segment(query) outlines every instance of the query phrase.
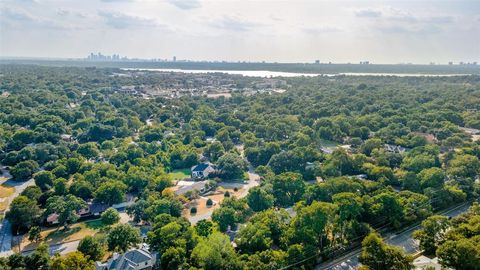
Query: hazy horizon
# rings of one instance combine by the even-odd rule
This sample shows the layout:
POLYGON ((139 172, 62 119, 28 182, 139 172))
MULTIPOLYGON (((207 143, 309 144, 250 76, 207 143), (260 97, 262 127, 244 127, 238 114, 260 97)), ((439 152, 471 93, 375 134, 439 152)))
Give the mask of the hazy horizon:
POLYGON ((179 60, 186 59, 196 61, 225 61, 274 62, 291 63, 320 61, 338 63, 357 63, 361 61, 383 64, 413 63, 418 64, 480 61, 480 1, 396 1, 230 1, 173 0, 157 1, 133 0, 106 0, 78 1, 6 0, 0 3, 0 56, 4 58, 15 57, 38 58, 85 58, 89 53, 118 54, 132 58, 155 59, 171 59, 174 55, 179 60))

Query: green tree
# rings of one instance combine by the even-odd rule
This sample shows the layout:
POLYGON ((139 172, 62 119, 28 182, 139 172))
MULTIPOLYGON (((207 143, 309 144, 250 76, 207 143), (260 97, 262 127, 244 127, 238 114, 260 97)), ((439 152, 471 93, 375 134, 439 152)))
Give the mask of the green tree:
POLYGON ((17 231, 21 230, 28 229, 34 224, 38 221, 41 214, 41 211, 36 202, 24 196, 19 196, 14 198, 10 206, 10 210, 6 214, 5 218, 11 222, 13 229, 17 231))
POLYGON ((112 230, 108 233, 107 238, 107 243, 109 251, 116 251, 125 252, 131 247, 141 242, 140 232, 138 229, 128 224, 120 224, 112 228, 112 230))
POLYGON ((266 225, 262 223, 251 223, 249 222, 240 228, 238 233, 235 238, 235 242, 240 252, 250 254, 269 249, 273 242, 271 238, 271 233, 270 228, 266 225))
POLYGON ((58 255, 54 256, 51 261, 50 265, 50 269, 61 270, 94 270, 95 266, 94 262, 87 257, 85 257, 83 253, 77 251, 69 253, 64 257, 58 255))
POLYGON ((127 207, 126 211, 129 216, 132 217, 134 222, 138 223, 143 220, 147 220, 148 216, 145 214, 145 210, 148 206, 148 202, 144 200, 140 199, 142 200, 139 200, 133 204, 127 207))
POLYGON ((263 188, 259 187, 255 187, 251 189, 250 189, 247 196, 247 202, 249 206, 253 211, 257 212, 265 210, 270 208, 273 207, 274 202, 274 198, 273 195, 265 191, 263 188))
POLYGON ((449 226, 449 221, 447 217, 435 215, 428 218, 422 222, 422 228, 414 232, 413 237, 419 241, 419 245, 426 255, 434 255, 437 249, 437 247, 443 243, 445 239, 445 234, 449 226))
POLYGON ((77 249, 86 256, 92 260, 96 261, 101 259, 105 253, 105 242, 102 238, 94 236, 87 236, 80 240, 80 241, 77 249))
POLYGON ((25 196, 30 199, 34 201, 38 201, 38 199, 42 196, 42 192, 40 188, 36 186, 28 186, 22 191, 20 195, 25 196))
POLYGON ((48 245, 44 243, 41 243, 32 254, 24 258, 25 264, 25 269, 30 270, 36 269, 41 270, 48 270, 49 265, 50 261, 50 257, 48 251, 48 245))
POLYGON ((480 173, 480 160, 476 156, 470 155, 457 155, 454 159, 450 160, 447 171, 449 175, 456 177, 466 177, 473 178, 480 173))
POLYGON ((423 189, 431 187, 434 188, 438 188, 442 187, 444 182, 445 176, 445 174, 441 168, 433 167, 431 168, 425 169, 421 171, 418 175, 418 177, 420 180, 420 184, 423 189))
POLYGON ((362 252, 359 258, 360 262, 369 269, 374 270, 384 270, 397 269, 402 270, 413 269, 412 260, 409 256, 405 255, 401 249, 385 244, 377 233, 371 233, 367 236, 366 236, 362 242, 362 252))
POLYGON ((49 171, 40 171, 34 175, 35 184, 43 190, 47 190, 53 187, 53 182, 55 178, 55 176, 49 171))
POLYGON ((205 237, 208 237, 213 231, 213 224, 212 222, 208 220, 203 219, 199 221, 198 221, 196 225, 195 224, 195 229, 198 235, 205 237))
POLYGON ((328 238, 326 237, 331 228, 330 224, 332 223, 336 206, 333 204, 322 202, 313 202, 311 205, 300 208, 296 216, 293 220, 287 233, 289 240, 291 244, 300 243, 322 249, 328 245, 328 238))
POLYGON ((446 267, 450 267, 454 269, 463 270, 478 269, 480 262, 480 251, 478 247, 478 242, 473 239, 466 239, 464 238, 457 241, 453 241, 449 240, 439 246, 436 252, 438 258, 441 265, 446 267))
POLYGON ((99 151, 96 144, 97 143, 91 142, 83 144, 82 144, 78 146, 77 153, 78 153, 87 159, 95 158, 99 155, 99 151))
POLYGON ((347 229, 356 225, 358 225, 357 219, 363 214, 363 201, 361 197, 353 193, 350 192, 336 193, 332 198, 333 202, 337 207, 337 218, 340 228, 341 236, 344 237, 347 235, 347 229))
POLYGON ((235 227, 236 219, 236 211, 233 209, 229 207, 221 207, 219 208, 214 210, 212 214, 212 220, 216 222, 219 226, 219 229, 223 232, 227 230, 230 225, 231 229, 235 227))
POLYGON ((39 242, 41 239, 41 228, 38 226, 32 226, 29 231, 28 234, 28 240, 34 242, 39 242))
POLYGON ((39 168, 38 163, 32 160, 27 160, 29 161, 24 161, 20 162, 16 165, 10 170, 10 173, 15 180, 19 181, 23 181, 27 180, 32 177, 35 171, 39 168))
POLYGON ((117 210, 113 208, 108 208, 106 211, 101 214, 101 220, 103 224, 108 225, 112 225, 116 223, 120 220, 120 216, 117 210))
POLYGON ((305 191, 305 183, 303 179, 301 174, 295 173, 283 173, 274 177, 272 182, 273 188, 273 194, 275 198, 275 204, 282 207, 288 207, 299 201, 303 195, 305 191))
POLYGON ((221 233, 215 232, 207 238, 201 240, 198 244, 193 250, 191 256, 191 260, 193 265, 200 268, 207 270, 226 269, 242 269, 241 264, 238 257, 233 248, 228 237, 221 233))
POLYGON ((369 203, 370 205, 369 209, 375 218, 376 217, 379 221, 384 217, 386 217, 386 221, 396 228, 400 226, 404 216, 404 209, 398 197, 395 193, 391 192, 384 192, 379 194, 372 197, 369 203))
POLYGON ((218 169, 221 173, 223 179, 230 180, 234 180, 243 178, 243 174, 247 168, 247 164, 245 160, 238 155, 233 153, 227 153, 218 159, 217 165, 218 169))
POLYGON ((162 269, 167 270, 175 270, 182 269, 182 267, 186 260, 186 253, 184 249, 179 247, 168 247, 162 254, 160 259, 161 263, 162 269))
POLYGON ((60 195, 61 196, 66 194, 67 192, 67 180, 63 178, 58 178, 54 180, 54 191, 56 195, 60 195))
POLYGON ((123 202, 124 198, 125 198, 126 190, 127 189, 126 185, 121 182, 117 181, 108 181, 101 184, 100 185, 94 193, 94 197, 97 201, 110 205, 123 202))
POLYGON ((210 144, 209 144, 205 147, 204 154, 207 158, 208 157, 211 162, 216 162, 220 157, 224 155, 225 151, 224 146, 219 142, 214 142, 210 144))

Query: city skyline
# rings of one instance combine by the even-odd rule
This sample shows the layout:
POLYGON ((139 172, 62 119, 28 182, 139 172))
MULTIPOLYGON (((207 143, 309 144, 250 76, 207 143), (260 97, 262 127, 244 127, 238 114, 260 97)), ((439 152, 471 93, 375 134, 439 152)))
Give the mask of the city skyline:
POLYGON ((147 59, 170 59, 174 56, 192 61, 263 62, 312 62, 318 59, 325 63, 358 63, 362 61, 383 64, 414 63, 419 64, 480 61, 480 17, 478 13, 480 2, 475 1, 407 2, 373 1, 321 1, 317 2, 303 1, 301 5, 290 1, 262 1, 252 2, 183 0, 154 1, 131 0, 91 0, 84 3, 35 0, 14 1, 6 0, 0 3, 0 52, 1 57, 81 58, 92 52, 126 55, 130 58, 147 59))

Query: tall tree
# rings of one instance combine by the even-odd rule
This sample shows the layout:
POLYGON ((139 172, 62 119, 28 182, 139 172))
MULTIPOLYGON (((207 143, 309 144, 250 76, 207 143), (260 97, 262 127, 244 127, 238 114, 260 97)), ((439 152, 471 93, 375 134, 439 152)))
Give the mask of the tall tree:
POLYGON ((366 236, 362 242, 362 252, 359 258, 361 263, 369 269, 374 270, 384 270, 397 269, 402 270, 413 269, 412 260, 409 256, 405 255, 401 249, 385 244, 381 238, 377 233, 373 232, 366 236))
POLYGON ((413 237, 419 241, 419 245, 426 255, 434 255, 438 246, 444 242, 445 238, 445 234, 449 226, 449 221, 447 217, 435 215, 428 218, 422 222, 422 229, 415 231, 413 237))

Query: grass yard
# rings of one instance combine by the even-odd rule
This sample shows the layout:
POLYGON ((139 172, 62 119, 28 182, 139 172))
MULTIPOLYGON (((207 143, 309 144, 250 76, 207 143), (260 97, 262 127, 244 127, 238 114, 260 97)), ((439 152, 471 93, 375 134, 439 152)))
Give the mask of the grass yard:
POLYGON ((0 185, 0 198, 6 198, 10 196, 15 192, 15 188, 14 187, 10 187, 5 185, 0 185))
MULTIPOLYGON (((103 233, 102 229, 106 227, 102 224, 100 219, 73 224, 66 232, 63 228, 63 226, 59 228, 48 228, 41 232, 42 242, 50 245, 73 241, 82 239, 87 236, 91 236, 103 233)), ((28 240, 28 233, 22 238, 22 250, 28 250, 35 249, 38 244, 37 243, 33 243, 28 240)))
POLYGON ((322 139, 320 139, 320 142, 321 146, 329 148, 333 148, 338 146, 339 144, 340 146, 340 143, 333 141, 322 139))
POLYGON ((184 168, 186 169, 182 169, 174 170, 168 174, 172 177, 173 180, 182 180, 191 176, 191 170, 188 168, 184 168))
POLYGON ((8 205, 7 201, 4 201, 0 202, 0 213, 4 213, 8 205))

